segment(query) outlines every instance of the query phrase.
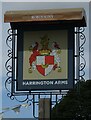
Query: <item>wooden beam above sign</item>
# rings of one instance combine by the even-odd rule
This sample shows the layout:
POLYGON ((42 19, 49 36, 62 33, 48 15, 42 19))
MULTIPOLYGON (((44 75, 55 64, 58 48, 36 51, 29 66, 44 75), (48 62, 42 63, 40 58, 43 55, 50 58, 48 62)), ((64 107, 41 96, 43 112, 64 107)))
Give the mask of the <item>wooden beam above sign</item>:
POLYGON ((32 22, 37 21, 35 22, 40 21, 62 21, 60 20, 64 21, 66 20, 67 21, 73 20, 74 21, 78 21, 76 20, 82 21, 84 18, 84 22, 86 21, 85 18, 85 12, 83 8, 76 8, 72 9, 56 9, 42 10, 38 10, 22 11, 7 11, 4 15, 4 22, 32 22))

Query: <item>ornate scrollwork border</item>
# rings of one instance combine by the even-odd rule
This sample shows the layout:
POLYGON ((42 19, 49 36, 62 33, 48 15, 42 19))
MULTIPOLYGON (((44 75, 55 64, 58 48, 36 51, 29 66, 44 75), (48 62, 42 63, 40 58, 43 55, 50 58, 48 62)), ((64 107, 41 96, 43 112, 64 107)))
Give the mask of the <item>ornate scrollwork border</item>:
POLYGON ((12 63, 11 65, 12 59, 12 34, 13 34, 11 29, 9 29, 8 32, 8 36, 6 40, 6 44, 8 47, 9 48, 7 52, 8 54, 7 53, 8 59, 5 64, 5 67, 7 71, 6 76, 7 74, 7 78, 5 82, 5 88, 6 88, 8 92, 7 96, 8 96, 12 99, 13 99, 11 93, 11 91, 8 85, 10 85, 12 82, 12 63))
POLYGON ((78 62, 79 66, 78 70, 79 68, 79 79, 78 77, 79 80, 77 81, 81 80, 79 81, 83 80, 84 82, 85 78, 85 73, 86 61, 84 57, 84 51, 85 53, 84 45, 86 42, 86 37, 84 33, 85 32, 85 28, 83 27, 77 27, 75 33, 77 36, 77 38, 76 38, 78 41, 79 47, 78 45, 79 49, 78 47, 79 52, 78 50, 78 55, 77 55, 74 57, 79 57, 79 64, 78 62))
POLYGON ((79 34, 80 45, 79 48, 80 62, 79 69, 80 73, 79 78, 80 76, 80 80, 85 80, 85 70, 84 70, 86 66, 86 61, 84 57, 84 53, 85 49, 84 51, 84 45, 86 42, 86 37, 84 33, 85 32, 85 28, 83 27, 81 27, 77 30, 79 31, 78 35, 79 34))

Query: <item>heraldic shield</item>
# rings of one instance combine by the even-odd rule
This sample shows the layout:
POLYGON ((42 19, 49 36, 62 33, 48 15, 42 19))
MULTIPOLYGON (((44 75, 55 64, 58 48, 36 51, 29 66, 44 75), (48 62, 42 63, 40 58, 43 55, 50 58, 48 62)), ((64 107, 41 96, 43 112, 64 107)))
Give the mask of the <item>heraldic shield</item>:
POLYGON ((37 56, 36 59, 36 68, 40 74, 41 73, 43 76, 47 76, 52 70, 54 65, 54 56, 37 56))

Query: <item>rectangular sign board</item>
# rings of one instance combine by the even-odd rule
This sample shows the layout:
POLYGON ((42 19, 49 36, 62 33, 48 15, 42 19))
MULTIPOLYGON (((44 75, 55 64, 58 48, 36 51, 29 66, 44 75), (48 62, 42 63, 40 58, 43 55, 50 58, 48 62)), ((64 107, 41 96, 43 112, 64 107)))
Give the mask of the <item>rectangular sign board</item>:
POLYGON ((17 90, 54 90, 65 89, 69 89, 73 87, 74 75, 74 38, 73 29, 64 29, 60 30, 50 30, 30 31, 24 30, 20 32, 18 32, 18 51, 17 70, 18 70, 17 75, 17 90))

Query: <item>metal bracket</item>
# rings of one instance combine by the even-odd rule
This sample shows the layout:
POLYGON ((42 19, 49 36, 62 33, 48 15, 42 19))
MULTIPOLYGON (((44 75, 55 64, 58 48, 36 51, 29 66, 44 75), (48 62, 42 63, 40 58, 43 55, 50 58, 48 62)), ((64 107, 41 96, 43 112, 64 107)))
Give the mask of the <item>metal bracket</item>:
MULTIPOLYGON (((7 78, 5 82, 5 87, 8 92, 7 95, 12 100, 16 99, 19 102, 26 102, 33 106, 33 115, 36 119, 38 118, 38 114, 36 114, 36 107, 38 107, 38 103, 40 98, 47 98, 47 97, 51 99, 51 107, 52 107, 56 104, 61 101, 63 97, 67 94, 67 90, 65 91, 59 90, 58 92, 57 90, 53 91, 40 91, 42 92, 38 91, 34 92, 35 91, 25 91, 27 92, 23 91, 16 91, 16 72, 13 71, 16 70, 17 56, 17 51, 16 53, 17 45, 17 30, 15 30, 9 29, 8 32, 8 36, 6 40, 6 44, 8 47, 9 48, 7 52, 8 59, 5 64, 5 67, 7 71, 6 76, 7 74, 7 78), (23 100, 18 100, 19 96, 25 96, 22 98, 24 98, 23 100)), ((76 55, 73 57, 77 58, 78 56, 79 60, 79 76, 80 80, 86 80, 84 79, 85 73, 84 69, 86 65, 86 60, 84 58, 84 45, 86 41, 86 38, 84 34, 85 28, 81 28, 83 27, 76 29, 77 30, 73 33, 78 36, 79 46, 78 50, 78 54, 74 54, 76 55)), ((19 98, 21 99, 21 97, 19 98)))

